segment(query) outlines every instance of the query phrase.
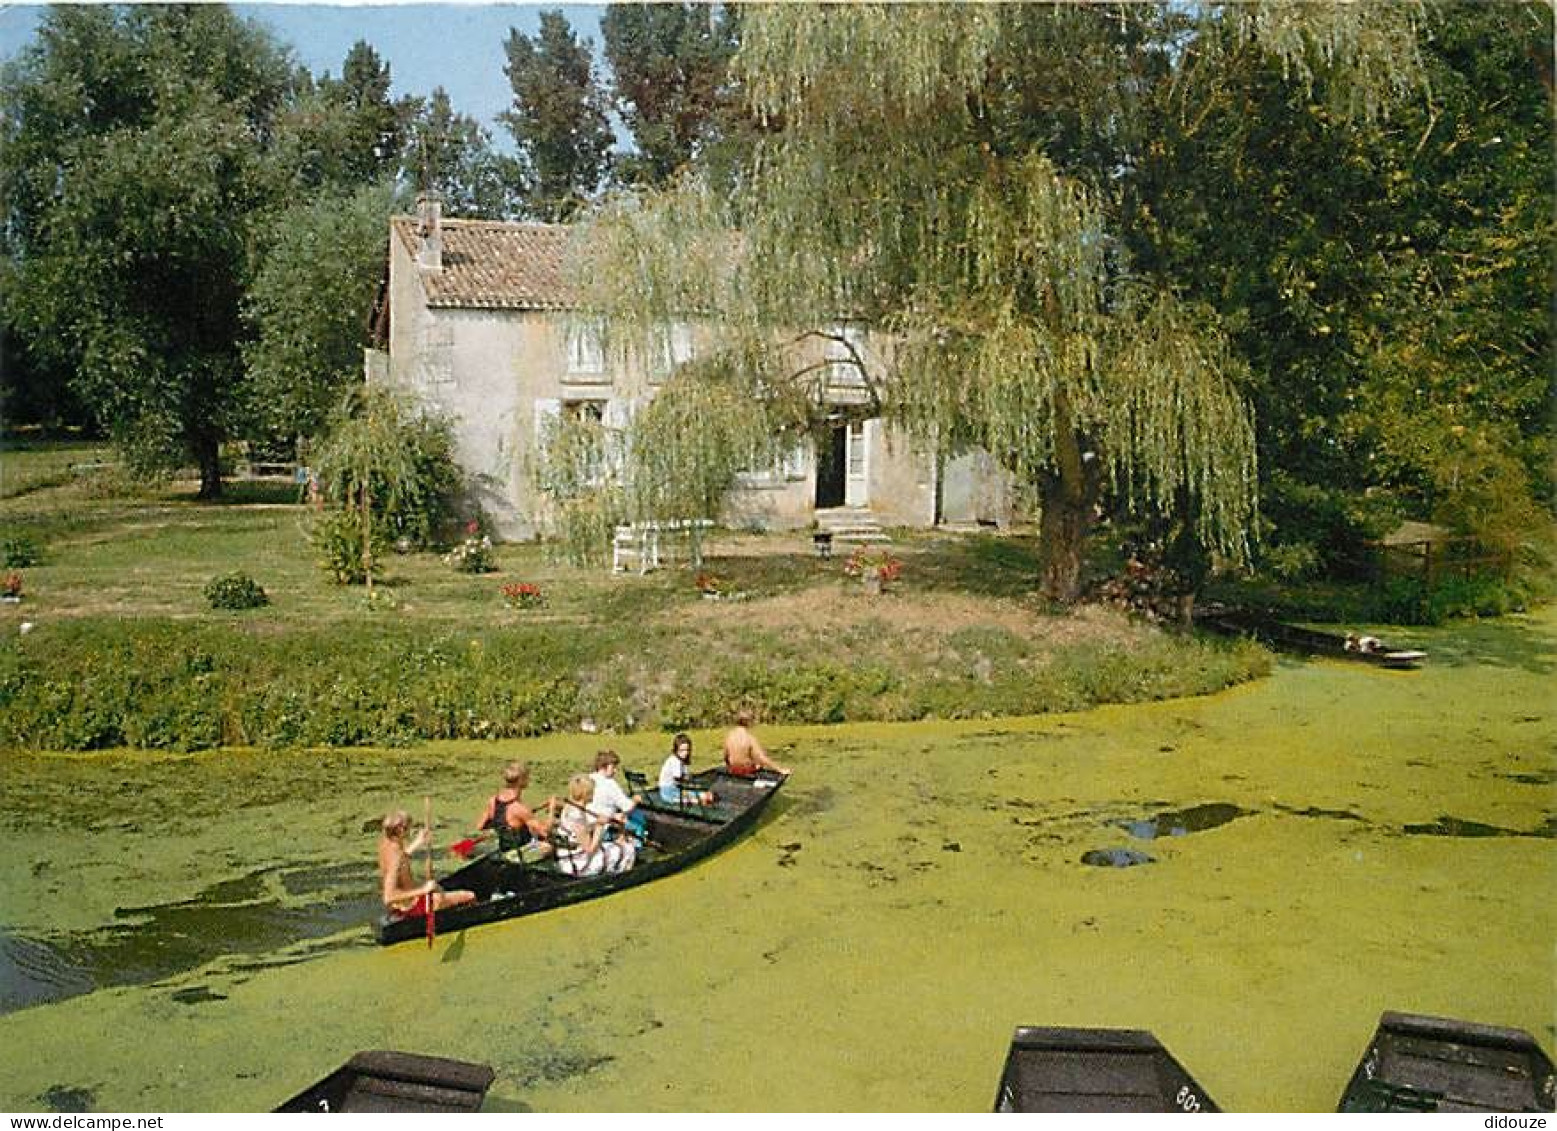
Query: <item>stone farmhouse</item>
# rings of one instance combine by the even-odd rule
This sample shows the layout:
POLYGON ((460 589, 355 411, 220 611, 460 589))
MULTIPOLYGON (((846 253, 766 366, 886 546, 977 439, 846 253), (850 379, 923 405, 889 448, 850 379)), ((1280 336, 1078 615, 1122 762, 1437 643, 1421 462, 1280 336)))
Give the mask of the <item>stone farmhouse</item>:
MULTIPOLYGON (((453 421, 457 460, 476 485, 477 500, 505 539, 533 537, 544 505, 530 483, 531 460, 550 416, 586 413, 610 427, 625 427, 676 366, 696 355, 700 330, 691 322, 666 326, 662 355, 654 365, 614 366, 601 344, 601 327, 584 315, 564 269, 570 230, 564 226, 445 218, 436 200, 423 199, 416 215, 391 218, 387 272, 372 314, 374 346, 366 352, 367 380, 388 383, 453 421)), ((741 528, 798 529, 839 515, 887 526, 927 527, 941 523, 1005 523, 1009 506, 1003 478, 980 453, 948 459, 915 448, 901 431, 870 413, 865 386, 844 347, 813 345, 825 367, 824 397, 834 423, 822 442, 805 441, 775 468, 755 468, 743 477, 720 521, 741 528)), ((866 357, 872 353, 869 338, 845 326, 830 328, 866 357)))

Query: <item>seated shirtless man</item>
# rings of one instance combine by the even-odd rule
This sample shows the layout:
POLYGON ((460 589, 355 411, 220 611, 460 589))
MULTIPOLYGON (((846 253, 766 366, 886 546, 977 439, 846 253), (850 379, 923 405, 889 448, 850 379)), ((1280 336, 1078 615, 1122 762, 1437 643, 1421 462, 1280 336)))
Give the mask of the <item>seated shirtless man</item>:
POLYGON ((723 753, 726 771, 744 777, 754 777, 761 767, 787 776, 791 770, 773 761, 750 729, 753 719, 752 712, 743 709, 737 713, 734 726, 726 735, 723 745, 723 753))
POLYGON ((517 852, 522 860, 529 862, 551 855, 550 835, 555 825, 558 802, 556 798, 547 799, 547 817, 539 817, 522 799, 522 792, 530 783, 530 774, 527 764, 514 761, 505 767, 503 774, 504 787, 489 800, 481 818, 479 828, 497 833, 499 851, 517 852))
POLYGON ((402 810, 386 814, 382 824, 382 836, 378 845, 378 859, 382 888, 382 897, 386 910, 397 917, 426 917, 430 905, 434 912, 449 907, 456 907, 473 902, 477 897, 467 890, 444 891, 434 880, 417 885, 412 877, 411 856, 425 845, 429 832, 423 827, 408 845, 405 838, 410 826, 410 815, 402 810))

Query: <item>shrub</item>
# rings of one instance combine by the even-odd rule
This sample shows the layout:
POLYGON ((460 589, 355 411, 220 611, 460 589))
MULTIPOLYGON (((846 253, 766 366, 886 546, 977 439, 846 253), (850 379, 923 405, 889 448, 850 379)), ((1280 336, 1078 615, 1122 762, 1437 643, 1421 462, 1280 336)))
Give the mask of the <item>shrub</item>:
POLYGON ((6 538, 0 545, 0 566, 8 568, 24 568, 38 564, 40 553, 38 546, 31 538, 25 535, 13 535, 6 538))
MULTIPOLYGON (((344 510, 330 510, 321 515, 313 527, 311 539, 315 551, 319 554, 318 565, 339 584, 364 584, 368 575, 363 563, 363 543, 360 519, 356 513, 344 510)), ((372 528, 370 543, 373 576, 381 576, 383 559, 388 549, 388 535, 380 523, 372 528)))
POLYGON ((253 578, 243 571, 233 571, 212 578, 205 586, 203 591, 211 609, 242 610, 264 606, 270 603, 267 593, 253 578))
POLYGON ((480 532, 479 524, 473 521, 467 524, 465 539, 444 557, 444 561, 452 566, 458 573, 488 573, 497 570, 490 537, 480 532))
POLYGON ((1265 570, 1281 581, 1292 583, 1308 580, 1316 575, 1320 564, 1319 553, 1312 544, 1305 542, 1295 542, 1272 547, 1264 553, 1262 566, 1265 570))
POLYGON ((419 740, 521 737, 573 726, 578 720, 577 654, 543 630, 511 625, 474 642, 466 632, 428 637, 428 629, 391 616, 280 635, 252 632, 230 624, 99 620, 59 623, 51 633, 0 638, 0 748, 69 750, 127 746, 187 750, 222 745, 400 745, 419 740))
POLYGON ((1302 482, 1278 471, 1262 491, 1261 511, 1272 532, 1264 539, 1275 545, 1302 544, 1313 550, 1317 570, 1335 578, 1357 578, 1367 575, 1366 543, 1383 535, 1396 521, 1389 499, 1355 496, 1339 488, 1302 482))

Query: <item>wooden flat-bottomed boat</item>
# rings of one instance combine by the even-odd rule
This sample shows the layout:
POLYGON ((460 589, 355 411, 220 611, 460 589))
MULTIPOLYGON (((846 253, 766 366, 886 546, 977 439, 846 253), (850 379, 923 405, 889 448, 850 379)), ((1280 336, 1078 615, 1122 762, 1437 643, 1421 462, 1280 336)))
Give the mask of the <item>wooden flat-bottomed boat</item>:
POLYGON ((1299 626, 1246 610, 1212 608, 1195 615, 1198 625, 1226 635, 1251 636, 1278 649, 1305 654, 1352 660, 1388 668, 1416 668, 1428 657, 1424 651, 1396 648, 1369 636, 1354 634, 1340 634, 1299 626))
POLYGON ((372 1113, 395 1112, 457 1113, 478 1111, 495 1076, 491 1066, 395 1051, 368 1051, 355 1054, 346 1064, 273 1110, 282 1113, 372 1113))
POLYGON ((1526 1031, 1421 1015, 1385 1012, 1336 1109, 1342 1112, 1550 1112, 1554 1110, 1554 1063, 1526 1031))
POLYGON ((1150 1032, 1137 1030, 1018 1027, 1010 1045, 995 1101, 995 1112, 1054 1112, 1077 1113, 1133 1112, 1195 1113, 1221 1111, 1199 1084, 1150 1032))
MULTIPOLYGON (((469 890, 477 896, 475 903, 436 912, 434 923, 436 933, 443 934, 490 922, 519 917, 602 896, 670 875, 723 849, 752 828, 784 783, 784 776, 764 770, 750 778, 729 774, 721 768, 702 772, 687 779, 690 787, 712 792, 717 800, 710 806, 670 804, 647 792, 640 807, 647 817, 647 839, 634 866, 624 873, 576 876, 560 872, 553 862, 526 863, 494 851, 454 870, 439 880, 445 890, 469 890)), ((426 936, 426 919, 421 916, 384 915, 375 926, 378 943, 389 944, 426 936)))

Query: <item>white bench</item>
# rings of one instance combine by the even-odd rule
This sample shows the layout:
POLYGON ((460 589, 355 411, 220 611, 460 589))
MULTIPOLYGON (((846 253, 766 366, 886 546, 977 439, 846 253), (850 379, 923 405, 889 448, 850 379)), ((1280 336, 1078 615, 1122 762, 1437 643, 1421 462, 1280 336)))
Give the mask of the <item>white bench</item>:
POLYGON ((694 567, 702 566, 701 533, 714 525, 709 519, 680 520, 636 522, 615 527, 612 542, 612 572, 624 572, 634 563, 640 575, 662 566, 662 547, 666 550, 684 540, 687 546, 687 558, 694 567))

